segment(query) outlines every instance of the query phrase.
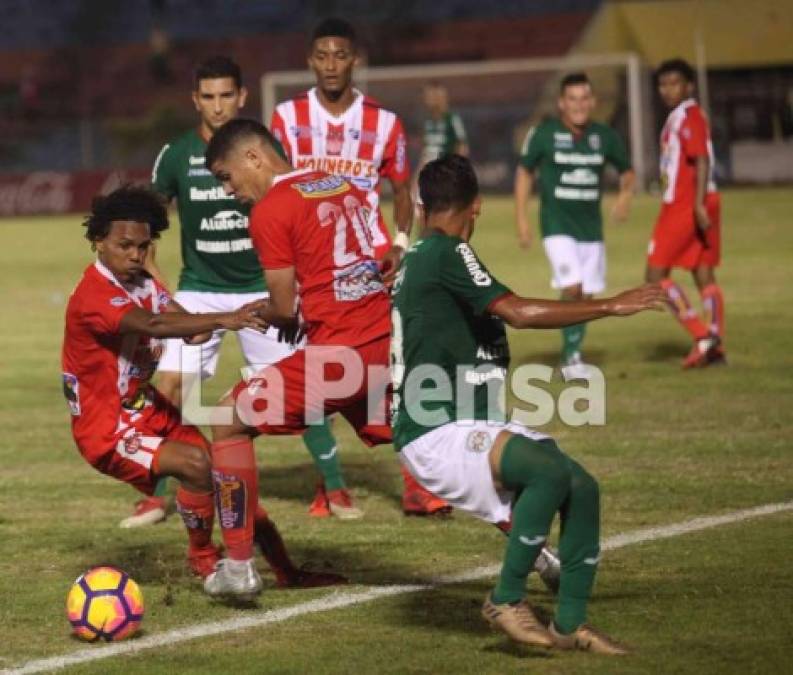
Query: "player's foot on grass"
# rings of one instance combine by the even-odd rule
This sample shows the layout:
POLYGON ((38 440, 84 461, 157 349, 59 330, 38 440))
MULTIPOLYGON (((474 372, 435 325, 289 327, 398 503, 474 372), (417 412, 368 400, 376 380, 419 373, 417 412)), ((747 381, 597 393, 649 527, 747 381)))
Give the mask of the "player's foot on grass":
POLYGON ((721 365, 727 365, 726 353, 724 349, 722 344, 720 344, 707 352, 708 366, 721 365))
POLYGON ((617 656, 629 654, 628 650, 608 636, 589 625, 583 624, 575 631, 569 635, 565 635, 558 632, 553 622, 550 623, 549 632, 553 640, 553 646, 558 649, 587 651, 592 653, 617 656))
POLYGON ((342 520, 353 520, 362 518, 364 514, 362 510, 356 507, 353 502, 352 497, 346 489, 327 491, 328 507, 332 515, 342 520))
POLYGON ((312 517, 323 518, 331 516, 327 494, 325 490, 324 484, 321 480, 317 485, 315 496, 309 507, 309 515, 312 517))
POLYGON ((167 503, 165 498, 152 496, 142 499, 135 503, 134 510, 132 515, 120 521, 119 527, 125 529, 141 527, 155 524, 166 520, 167 516, 167 503))
POLYGON ((543 547, 535 562, 534 569, 548 590, 554 594, 558 594, 560 582, 560 560, 556 551, 548 547, 543 547))
POLYGON ((403 493, 402 502, 403 513, 408 516, 433 517, 448 517, 452 512, 452 507, 444 500, 421 488, 418 490, 414 489, 403 493))
POLYGON ((217 564, 221 558, 220 549, 213 545, 199 549, 188 549, 188 566, 195 575, 203 579, 207 577, 214 571, 217 564))
POLYGON ((495 604, 488 593, 482 608, 482 616, 494 630, 499 630, 514 640, 521 643, 534 646, 549 648, 553 646, 554 642, 552 637, 548 630, 538 619, 525 599, 515 603, 495 604))
POLYGON ((566 361, 562 362, 560 369, 564 380, 569 381, 577 379, 589 379, 591 376, 591 366, 583 361, 580 352, 574 352, 566 361))
POLYGON ((243 601, 251 601, 262 591, 262 580, 255 566, 253 559, 240 561, 224 558, 218 561, 213 572, 206 577, 204 584, 205 593, 213 597, 221 597, 243 601))
POLYGON ((302 567, 296 568, 277 580, 276 585, 279 588, 315 588, 336 585, 343 585, 349 583, 348 579, 342 575, 329 572, 315 572, 302 567))
MULTIPOLYGON (((691 351, 684 360, 682 365, 683 369, 688 369, 705 367, 718 361, 718 354, 721 347, 721 342, 717 335, 711 335, 694 341, 691 351)), ((722 350, 722 362, 724 360, 722 350)))

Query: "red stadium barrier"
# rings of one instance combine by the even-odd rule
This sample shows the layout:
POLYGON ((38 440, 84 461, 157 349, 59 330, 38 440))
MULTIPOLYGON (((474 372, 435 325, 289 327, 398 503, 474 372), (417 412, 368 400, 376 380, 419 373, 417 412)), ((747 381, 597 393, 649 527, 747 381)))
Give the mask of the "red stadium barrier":
POLYGON ((82 212, 90 209, 92 198, 98 193, 106 193, 125 183, 149 183, 150 173, 146 170, 107 170, 105 171, 51 172, 44 171, 15 175, 0 175, 0 216, 9 216, 82 212))

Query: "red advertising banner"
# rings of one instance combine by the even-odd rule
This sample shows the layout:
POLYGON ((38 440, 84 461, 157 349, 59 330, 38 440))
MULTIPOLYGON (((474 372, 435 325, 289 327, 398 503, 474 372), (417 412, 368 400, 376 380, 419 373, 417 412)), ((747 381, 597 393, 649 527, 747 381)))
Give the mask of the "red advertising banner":
POLYGON ((149 170, 107 170, 105 171, 53 172, 43 171, 26 174, 8 175, 0 175, 0 216, 10 216, 44 214, 57 214, 89 211, 94 196, 99 193, 106 193, 126 183, 148 183, 150 176, 149 170))

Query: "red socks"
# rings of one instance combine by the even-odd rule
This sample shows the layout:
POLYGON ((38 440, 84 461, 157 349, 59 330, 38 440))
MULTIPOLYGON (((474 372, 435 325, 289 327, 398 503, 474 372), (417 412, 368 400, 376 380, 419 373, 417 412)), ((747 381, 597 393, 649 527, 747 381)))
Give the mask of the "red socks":
POLYGON ((701 296, 704 309, 706 323, 709 331, 723 339, 724 335, 724 301, 722 292, 719 286, 715 284, 710 284, 701 290, 701 296))
POLYGON ((696 340, 707 337, 709 330, 701 321, 692 307, 683 289, 670 279, 666 278, 661 281, 661 285, 667 295, 670 309, 681 324, 692 336, 696 340))
POLYGON ((235 560, 247 560, 253 557, 254 519, 258 504, 258 478, 252 440, 246 437, 216 442, 212 444, 212 475, 221 530, 228 557, 235 560))
POLYGON ((190 550, 205 549, 211 545, 215 506, 212 493, 203 494, 190 492, 179 486, 176 492, 176 499, 177 509, 182 518, 188 533, 190 550))

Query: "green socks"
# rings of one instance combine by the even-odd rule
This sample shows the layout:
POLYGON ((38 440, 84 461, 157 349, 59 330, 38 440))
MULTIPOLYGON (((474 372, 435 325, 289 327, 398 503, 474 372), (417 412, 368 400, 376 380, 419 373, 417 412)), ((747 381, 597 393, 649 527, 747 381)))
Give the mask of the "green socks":
POLYGON ((153 492, 153 496, 160 498, 167 496, 168 488, 167 484, 168 482, 168 477, 162 477, 158 479, 153 492))
POLYGON ((586 322, 565 327, 561 329, 562 335, 562 343, 561 362, 564 364, 568 362, 575 353, 581 351, 581 345, 583 341, 586 329, 586 322))
POLYGON ((336 445, 336 441, 331 431, 329 421, 326 417, 322 424, 309 426, 303 435, 304 442, 313 459, 315 464, 323 479, 326 489, 330 491, 344 489, 346 485, 343 478, 336 445))

